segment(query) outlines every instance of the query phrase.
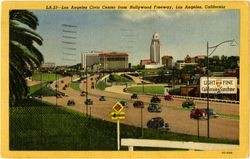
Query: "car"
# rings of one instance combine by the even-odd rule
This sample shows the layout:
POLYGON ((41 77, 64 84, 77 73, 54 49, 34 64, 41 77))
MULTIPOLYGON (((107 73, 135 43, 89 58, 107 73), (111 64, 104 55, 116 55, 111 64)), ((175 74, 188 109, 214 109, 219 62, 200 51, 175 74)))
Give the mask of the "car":
POLYGON ((186 100, 182 103, 182 107, 184 108, 188 108, 192 107, 195 108, 195 104, 193 100, 188 99, 186 100))
POLYGON ((81 96, 85 96, 85 91, 82 91, 80 95, 81 96))
POLYGON ((151 119, 147 122, 147 127, 151 129, 157 129, 166 131, 170 130, 170 127, 168 123, 165 123, 163 118, 159 117, 155 117, 151 119))
POLYGON ((135 108, 144 108, 144 104, 143 101, 138 100, 134 102, 133 105, 135 108))
POLYGON ((56 94, 56 98, 62 98, 63 97, 62 94, 58 94, 60 93, 56 94))
POLYGON ((212 109, 203 108, 203 110, 210 116, 208 117, 216 118, 220 116, 212 109), (209 110, 209 111, 208 112, 208 110, 209 110))
POLYGON ((160 103, 161 101, 161 99, 157 96, 153 96, 151 99, 151 103, 160 103))
POLYGON ((67 104, 68 106, 72 106, 75 105, 75 101, 73 100, 68 100, 67 104))
POLYGON ((100 96, 99 101, 106 101, 106 100, 105 96, 100 96))
POLYGON ((84 103, 87 105, 93 105, 93 100, 89 99, 86 99, 84 103))
POLYGON ((207 117, 207 113, 204 109, 200 109, 196 108, 195 110, 195 108, 191 110, 190 114, 190 118, 193 119, 198 119, 196 120, 200 119, 198 120, 202 119, 206 119, 207 117))
POLYGON ((122 100, 121 99, 120 104, 124 107, 128 107, 128 103, 126 101, 122 100))
POLYGON ((131 95, 131 99, 138 99, 138 95, 135 93, 134 93, 131 95))
POLYGON ((160 106, 158 104, 154 103, 150 103, 148 107, 148 112, 161 112, 162 110, 160 106))
POLYGON ((172 95, 166 95, 165 94, 164 99, 168 101, 173 101, 174 100, 172 95))

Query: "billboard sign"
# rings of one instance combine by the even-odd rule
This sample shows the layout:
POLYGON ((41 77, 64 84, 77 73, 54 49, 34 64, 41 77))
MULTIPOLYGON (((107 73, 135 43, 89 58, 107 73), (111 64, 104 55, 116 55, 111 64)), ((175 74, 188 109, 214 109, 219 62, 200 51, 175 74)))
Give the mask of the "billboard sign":
POLYGON ((207 77, 201 77, 200 80, 200 92, 203 93, 208 93, 209 90, 209 94, 236 94, 237 92, 237 78, 235 77, 209 77, 209 80, 207 80, 207 77))

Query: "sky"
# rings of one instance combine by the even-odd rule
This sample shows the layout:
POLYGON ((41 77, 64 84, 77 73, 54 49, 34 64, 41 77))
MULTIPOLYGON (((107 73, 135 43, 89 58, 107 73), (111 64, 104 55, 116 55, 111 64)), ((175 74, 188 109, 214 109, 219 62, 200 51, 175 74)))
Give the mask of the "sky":
MULTIPOLYGON (((129 62, 133 65, 139 64, 141 59, 149 59, 150 55, 150 46, 152 37, 155 32, 159 33, 161 46, 161 55, 173 56, 174 61, 179 60, 183 60, 188 53, 191 57, 199 55, 206 55, 207 42, 209 42, 209 46, 214 46, 223 41, 234 39, 239 45, 240 41, 240 10, 234 10, 209 11, 201 10, 187 10, 165 11, 160 10, 152 11, 135 11, 129 10, 125 11, 111 10, 84 10, 79 11, 69 10, 65 11, 61 10, 54 11, 42 10, 33 10, 34 14, 39 18, 39 25, 36 32, 43 37, 43 46, 36 46, 43 54, 46 62, 55 62, 57 66, 64 65, 73 65, 81 62, 81 53, 90 51, 125 52, 129 53, 129 62), (71 36, 77 39, 67 39, 62 36, 71 36), (70 30, 77 33, 67 33, 62 30, 70 30), (72 25, 78 27, 69 27, 63 26, 63 24, 72 25), (62 41, 73 42, 76 44, 66 44, 62 41), (65 47, 75 48, 76 50, 65 49, 65 47)), ((239 56, 239 46, 231 46, 225 43, 219 46, 213 54, 219 56, 223 55, 230 56, 234 55, 239 56)))

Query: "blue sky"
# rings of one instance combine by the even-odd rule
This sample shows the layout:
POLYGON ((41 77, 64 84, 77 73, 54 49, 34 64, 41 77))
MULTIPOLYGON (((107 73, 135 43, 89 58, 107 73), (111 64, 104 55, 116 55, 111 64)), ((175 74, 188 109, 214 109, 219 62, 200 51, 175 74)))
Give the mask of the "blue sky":
MULTIPOLYGON (((37 31, 44 39, 43 45, 38 47, 45 57, 45 62, 56 62, 56 65, 70 65, 80 63, 81 53, 94 50, 101 51, 109 51, 128 52, 129 56, 129 60, 133 65, 139 63, 141 59, 148 59, 150 55, 150 45, 153 33, 158 32, 160 36, 162 55, 168 55, 173 56, 174 61, 184 59, 187 54, 191 56, 202 55, 206 55, 206 44, 209 40, 209 45, 213 46, 225 40, 235 39, 239 44, 240 34, 240 14, 239 10, 206 11, 202 10, 183 11, 121 11, 103 10, 67 11, 57 10, 59 11, 33 10, 34 14, 39 18, 39 25, 37 31), (78 32, 73 35, 78 39, 68 40, 77 43, 73 46, 77 50, 67 50, 62 48, 69 44, 63 44, 64 38, 61 36, 66 35, 62 30, 65 28, 61 24, 68 24, 77 26, 77 28, 67 28, 78 32), (75 55, 67 55, 62 53, 65 52, 75 55)), ((214 55, 224 55, 228 56, 235 55, 239 55, 239 46, 233 47, 223 43, 215 52, 214 55)))

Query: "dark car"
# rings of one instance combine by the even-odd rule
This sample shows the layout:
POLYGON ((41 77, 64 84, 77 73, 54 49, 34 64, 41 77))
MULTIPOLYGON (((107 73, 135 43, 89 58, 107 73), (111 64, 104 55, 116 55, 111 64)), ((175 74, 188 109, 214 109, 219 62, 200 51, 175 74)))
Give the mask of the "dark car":
POLYGON ((137 108, 144 108, 144 104, 143 101, 137 100, 139 101, 135 101, 133 104, 134 107, 137 108))
POLYGON ((72 106, 75 105, 75 101, 73 100, 68 100, 67 104, 68 106, 72 106))
POLYGON ((165 94, 164 99, 168 101, 173 101, 174 100, 172 95, 166 95, 165 94))
POLYGON ((182 103, 182 107, 185 108, 190 108, 191 107, 195 108, 195 104, 193 100, 188 99, 182 103))
POLYGON ((85 91, 82 91, 80 95, 83 96, 85 96, 85 91))
POLYGON ((209 109, 209 112, 207 108, 202 109, 207 113, 205 114, 209 114, 209 117, 216 118, 220 116, 212 109, 209 109))
POLYGON ((148 107, 148 111, 151 112, 160 112, 163 110, 161 108, 158 104, 154 103, 150 103, 148 107))
POLYGON ((131 95, 131 99, 138 99, 138 95, 134 93, 131 95))
POLYGON ((154 95, 151 99, 151 103, 160 103, 161 101, 161 99, 159 97, 155 96, 154 95))
POLYGON ((128 107, 128 103, 126 101, 122 100, 121 99, 120 103, 122 106, 127 107, 128 107))
POLYGON ((106 101, 106 100, 105 96, 100 96, 99 101, 106 101))
POLYGON ((170 130, 169 124, 164 122, 164 119, 160 117, 155 117, 151 119, 147 122, 147 127, 153 129, 166 130, 170 130))
POLYGON ((93 105, 93 101, 90 99, 86 99, 84 103, 87 105, 93 105))
POLYGON ((195 119, 206 119, 207 117, 207 113, 204 109, 200 109, 196 108, 198 109, 192 109, 190 114, 190 118, 195 119))

